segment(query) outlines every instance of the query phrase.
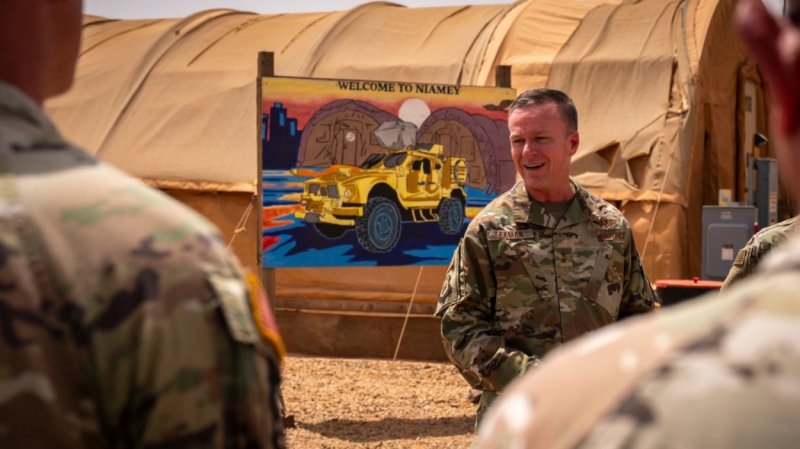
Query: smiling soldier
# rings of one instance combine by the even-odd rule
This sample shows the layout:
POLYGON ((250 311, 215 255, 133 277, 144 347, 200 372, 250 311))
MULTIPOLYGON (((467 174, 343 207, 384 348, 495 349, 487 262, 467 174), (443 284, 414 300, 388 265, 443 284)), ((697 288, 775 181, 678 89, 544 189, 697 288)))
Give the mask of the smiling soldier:
POLYGON ((640 262, 627 221, 615 207, 586 191, 569 176, 571 156, 576 153, 580 141, 575 104, 564 92, 550 89, 534 89, 522 93, 510 106, 508 119, 512 156, 520 181, 508 191, 494 200, 471 222, 450 263, 436 313, 440 317, 445 352, 471 386, 483 392, 478 409, 478 423, 489 405, 509 383, 530 367, 538 364, 541 357, 564 342, 628 316, 653 310, 654 295, 640 262))

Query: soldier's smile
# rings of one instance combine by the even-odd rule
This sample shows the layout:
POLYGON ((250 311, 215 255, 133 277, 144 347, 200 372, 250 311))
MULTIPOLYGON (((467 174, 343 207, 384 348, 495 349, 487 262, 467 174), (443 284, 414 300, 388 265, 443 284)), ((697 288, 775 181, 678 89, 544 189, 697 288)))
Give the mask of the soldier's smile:
POLYGON ((523 167, 527 170, 531 171, 540 169, 544 167, 545 163, 546 162, 537 162, 539 163, 527 164, 523 165, 523 167))

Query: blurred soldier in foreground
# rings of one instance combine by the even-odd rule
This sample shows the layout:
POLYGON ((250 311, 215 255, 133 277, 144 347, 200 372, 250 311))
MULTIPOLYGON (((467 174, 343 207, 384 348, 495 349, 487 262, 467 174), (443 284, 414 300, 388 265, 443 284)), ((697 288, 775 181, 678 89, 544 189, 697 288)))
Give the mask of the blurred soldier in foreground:
POLYGON ((41 109, 42 101, 67 90, 71 84, 80 40, 82 13, 81 0, 4 0, 0 2, 0 290, 0 448, 202 447, 217 448, 271 448, 284 446, 277 401, 280 344, 266 300, 256 279, 245 279, 212 226, 176 202, 67 144, 41 109))
POLYGON ((799 217, 796 216, 763 229, 756 233, 738 253, 730 270, 722 286, 723 290, 729 288, 733 283, 743 279, 754 272, 762 259, 768 253, 788 239, 795 233, 796 228, 799 217))
MULTIPOLYGON (((512 386, 489 413, 479 433, 478 448, 704 448, 797 448, 800 441, 800 336, 800 238, 793 238, 766 258, 759 273, 739 283, 719 297, 709 297, 678 306, 651 317, 607 328, 552 355, 535 373, 512 386)), ((759 0, 741 1, 735 14, 739 32, 758 63, 771 93, 772 139, 783 171, 782 179, 789 180, 794 199, 800 196, 800 57, 800 2, 794 0, 790 16, 793 22, 773 19, 759 0)))
POLYGON ((566 341, 630 315, 651 311, 654 304, 654 295, 642 268, 627 221, 615 207, 585 190, 569 177, 570 160, 579 146, 577 111, 571 99, 563 92, 547 89, 534 89, 521 94, 510 107, 508 121, 513 162, 522 181, 494 200, 472 220, 452 259, 435 314, 442 319, 441 329, 446 353, 472 387, 483 391, 478 409, 478 423, 489 405, 508 384, 552 349, 566 341))

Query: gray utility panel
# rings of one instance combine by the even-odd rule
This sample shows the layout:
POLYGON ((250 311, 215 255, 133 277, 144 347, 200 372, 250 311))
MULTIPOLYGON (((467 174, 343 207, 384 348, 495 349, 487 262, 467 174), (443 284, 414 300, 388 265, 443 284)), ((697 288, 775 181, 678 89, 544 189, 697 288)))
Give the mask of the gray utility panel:
POLYGON ((754 233, 757 220, 757 209, 753 206, 703 206, 703 230, 702 279, 717 280, 723 280, 727 275, 739 250, 744 247, 754 233))
POLYGON ((755 205, 758 209, 758 222, 761 229, 777 223, 778 219, 778 177, 777 160, 770 158, 759 158, 755 160, 756 176, 755 205))

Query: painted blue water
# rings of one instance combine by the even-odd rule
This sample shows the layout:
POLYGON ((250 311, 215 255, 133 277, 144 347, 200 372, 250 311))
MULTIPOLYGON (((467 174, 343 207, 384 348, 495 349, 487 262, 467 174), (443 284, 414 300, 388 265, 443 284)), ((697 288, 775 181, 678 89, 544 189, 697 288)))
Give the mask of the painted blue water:
POLYGON ((296 201, 286 200, 282 198, 289 193, 302 193, 302 182, 308 178, 295 175, 288 171, 262 171, 263 193, 262 206, 296 204, 296 201))

